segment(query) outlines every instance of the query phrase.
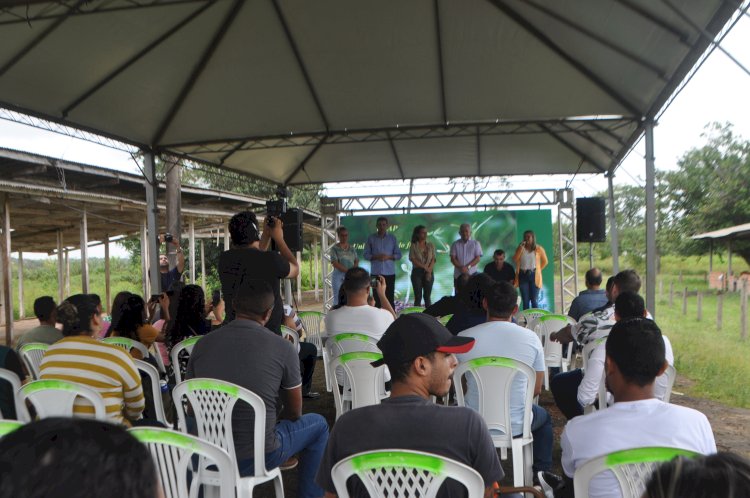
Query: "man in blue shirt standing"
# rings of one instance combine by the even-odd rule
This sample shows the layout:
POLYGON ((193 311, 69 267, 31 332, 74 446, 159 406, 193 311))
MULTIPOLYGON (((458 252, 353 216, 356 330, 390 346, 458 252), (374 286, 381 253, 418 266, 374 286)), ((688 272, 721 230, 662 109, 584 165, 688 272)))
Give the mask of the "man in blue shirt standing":
POLYGON ((604 290, 600 288, 602 280, 602 272, 597 268, 592 268, 585 273, 585 282, 587 289, 581 292, 573 301, 569 310, 568 315, 577 321, 581 316, 605 305, 608 300, 604 290))
MULTIPOLYGON (((400 260, 402 256, 398 243, 394 235, 387 232, 388 226, 388 219, 384 217, 379 217, 376 222, 377 232, 369 236, 366 242, 364 250, 364 258, 371 262, 371 277, 383 276, 386 281, 386 297, 393 308, 395 309, 394 300, 395 278, 395 261, 400 260)), ((375 301, 377 307, 381 307, 379 297, 377 292, 375 292, 375 301)))

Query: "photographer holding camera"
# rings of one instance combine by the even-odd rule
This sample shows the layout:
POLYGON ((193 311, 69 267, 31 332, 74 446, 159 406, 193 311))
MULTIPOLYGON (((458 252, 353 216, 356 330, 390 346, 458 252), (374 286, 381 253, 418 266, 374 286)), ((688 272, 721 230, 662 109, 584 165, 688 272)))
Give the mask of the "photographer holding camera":
POLYGON ((246 211, 234 215, 229 222, 229 229, 232 247, 220 255, 218 268, 226 309, 225 324, 235 319, 234 298, 236 290, 243 281, 252 280, 262 280, 270 285, 274 294, 274 307, 266 328, 278 334, 283 320, 283 304, 280 291, 280 278, 295 278, 299 272, 299 267, 296 259, 284 240, 282 219, 272 216, 266 216, 264 229, 261 236, 256 214, 246 211), (276 246, 276 251, 267 250, 272 240, 276 246))
POLYGON ((166 254, 160 254, 159 261, 159 266, 161 286, 161 291, 166 292, 174 282, 181 280, 185 265, 185 259, 182 249, 179 244, 179 240, 175 240, 171 234, 167 233, 159 236, 159 240, 160 244, 166 244, 166 254), (168 254, 175 254, 177 255, 177 262, 175 267, 170 270, 169 263, 168 254), (170 251, 170 246, 176 247, 175 252, 170 251))

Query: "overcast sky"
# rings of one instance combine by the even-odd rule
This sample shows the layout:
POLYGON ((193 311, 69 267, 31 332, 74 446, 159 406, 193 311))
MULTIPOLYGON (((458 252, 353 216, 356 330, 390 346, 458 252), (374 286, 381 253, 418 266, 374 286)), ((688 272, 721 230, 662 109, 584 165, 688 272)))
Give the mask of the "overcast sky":
MULTIPOLYGON (((731 122, 734 126, 735 132, 746 139, 750 138, 750 77, 719 50, 714 50, 698 72, 662 116, 655 130, 655 145, 656 165, 658 169, 671 169, 676 167, 678 159, 691 148, 702 145, 705 141, 701 136, 709 122, 731 122)), ((133 172, 138 171, 128 154, 84 141, 0 119, 0 146, 33 152, 59 158, 133 172)), ((750 68, 750 17, 745 14, 721 45, 746 66, 750 68)), ((644 184, 644 146, 642 140, 617 171, 614 183, 644 184)), ((606 179, 602 175, 577 177, 572 184, 577 197, 590 196, 606 188, 606 179)), ((540 177, 513 178, 513 188, 537 186, 561 188, 568 179, 560 178, 541 185, 540 177)), ((348 184, 346 193, 332 184, 328 189, 329 195, 351 195, 359 189, 348 184)), ((95 248, 90 252, 92 257, 101 257, 102 248, 95 248)), ((395 188, 403 188, 401 181, 385 182, 395 188)), ((373 187, 360 185, 362 195, 373 187)), ((422 189, 434 189, 429 184, 422 189)), ((122 255, 121 250, 114 253, 122 255)))

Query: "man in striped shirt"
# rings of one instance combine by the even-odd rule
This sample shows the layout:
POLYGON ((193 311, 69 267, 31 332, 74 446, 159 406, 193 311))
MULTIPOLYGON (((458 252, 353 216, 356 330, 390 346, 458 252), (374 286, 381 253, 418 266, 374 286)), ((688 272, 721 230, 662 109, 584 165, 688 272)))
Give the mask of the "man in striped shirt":
MULTIPOLYGON (((101 328, 101 319, 94 302, 87 295, 79 294, 69 298, 58 307, 58 319, 63 325, 63 339, 50 346, 45 354, 40 367, 40 378, 65 380, 88 386, 101 394, 104 400, 107 415, 111 421, 123 424, 140 419, 145 406, 145 402, 140 376, 129 353, 121 348, 101 342, 94 338, 101 328)), ((74 413, 86 416, 94 416, 94 406, 79 397, 75 402, 74 413)))

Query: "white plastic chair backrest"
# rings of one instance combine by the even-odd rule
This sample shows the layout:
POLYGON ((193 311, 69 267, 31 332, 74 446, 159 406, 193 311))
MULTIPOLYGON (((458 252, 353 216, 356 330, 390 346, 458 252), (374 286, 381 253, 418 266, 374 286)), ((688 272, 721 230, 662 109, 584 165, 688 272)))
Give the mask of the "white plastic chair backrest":
POLYGON ((24 425, 24 423, 19 421, 13 420, 4 420, 0 419, 0 438, 14 431, 24 425))
POLYGON ((548 314, 537 317, 534 321, 534 330, 541 339, 544 350, 546 368, 562 366, 563 354, 563 348, 561 343, 549 340, 549 335, 563 328, 567 325, 567 318, 563 315, 551 314, 548 314))
MULTIPOLYGON (((342 368, 346 381, 343 388, 351 387, 351 409, 372 405, 379 404, 385 390, 384 372, 385 364, 376 368, 372 367, 371 362, 382 359, 382 352, 356 351, 342 354, 330 360, 330 371, 335 372, 338 366, 342 368)), ((336 385, 333 389, 336 411, 336 419, 344 413, 343 400, 343 395, 336 385)))
POLYGON ((531 320, 550 313, 548 310, 536 308, 532 308, 520 311, 516 314, 516 319, 519 325, 527 327, 531 320))
POLYGON ((148 358, 150 354, 147 347, 140 342, 126 337, 108 337, 103 339, 102 338, 102 342, 119 347, 125 350, 129 353, 131 349, 136 349, 141 355, 143 359, 148 358))
POLYGON ((438 319, 442 325, 446 326, 448 322, 452 319, 453 315, 454 314, 451 314, 440 317, 439 319, 438 319))
POLYGON ((358 476, 371 498, 390 497, 413 497, 434 498, 446 477, 454 479, 466 487, 468 498, 483 498, 485 487, 483 479, 477 471, 464 464, 445 457, 423 452, 398 449, 387 449, 354 454, 340 461, 334 465, 331 472, 338 498, 349 498, 346 482, 352 476, 358 476))
POLYGON ((299 337, 297 331, 288 327, 284 325, 281 325, 281 333, 283 338, 293 343, 293 344, 298 354, 300 350, 299 337))
POLYGON ((265 404, 259 396, 247 389, 235 384, 215 379, 197 378, 184 381, 175 386, 172 394, 177 413, 179 430, 187 433, 185 405, 182 400, 186 398, 192 408, 200 438, 218 446, 228 453, 236 466, 236 457, 232 427, 232 414, 235 404, 241 400, 248 404, 254 412, 254 442, 253 455, 255 468, 254 476, 268 475, 265 466, 265 437, 266 409, 265 404))
POLYGON ((208 459, 210 465, 215 465, 218 474, 219 498, 235 498, 235 486, 238 479, 238 472, 236 466, 227 452, 215 445, 193 436, 167 429, 147 427, 130 428, 128 432, 148 448, 157 467, 165 498, 181 498, 190 496, 188 478, 192 469, 192 459, 194 455, 199 455, 208 459))
POLYGON ((53 379, 43 379, 23 385, 18 392, 24 402, 28 400, 33 406, 39 418, 60 417, 73 417, 76 398, 83 398, 93 406, 95 419, 108 421, 104 400, 98 392, 88 386, 63 380, 53 379))
POLYGON ((160 348, 161 347, 166 347, 166 344, 158 342, 154 342, 150 351, 149 349, 149 354, 153 357, 157 365, 158 372, 165 374, 166 373, 166 369, 160 348))
POLYGON ((576 470, 574 476, 574 497, 579 498, 589 498, 589 485, 592 479, 601 472, 612 471, 620 485, 623 498, 640 498, 645 490, 645 484, 658 464, 669 461, 678 456, 694 457, 699 455, 694 452, 677 448, 659 447, 645 447, 618 451, 589 460, 576 470))
POLYGON ((149 363, 142 360, 133 359, 133 361, 137 369, 144 374, 150 379, 151 389, 155 413, 151 414, 159 421, 169 428, 171 424, 167 419, 162 398, 160 379, 159 373, 155 367, 149 363))
POLYGON ((572 317, 566 315, 567 323, 571 325, 572 326, 577 325, 578 321, 572 317))
POLYGON ((606 337, 602 337, 591 341, 584 345, 582 352, 582 368, 585 372, 589 360, 595 348, 606 341, 606 337))
POLYGON ((321 357, 322 351, 322 340, 321 336, 322 332, 323 317, 324 317, 323 313, 315 311, 302 311, 297 313, 298 316, 302 322, 306 333, 306 340, 316 346, 317 350, 317 355, 321 357))
POLYGON ((198 340, 200 340, 202 336, 193 336, 185 339, 173 346, 173 347, 170 353, 170 358, 175 378, 175 382, 178 384, 183 381, 180 365, 180 352, 185 351, 189 354, 192 352, 193 348, 198 340))
MULTIPOLYGON (((454 373, 454 382, 459 386, 463 376, 470 373, 476 381, 479 395, 479 412, 487 424, 496 447, 512 447, 513 432, 511 426, 510 401, 513 381, 516 375, 525 376, 527 380, 524 398, 524 412, 522 437, 531 438, 532 408, 536 378, 536 373, 530 366, 520 361, 504 357, 488 356, 473 359, 459 364, 454 373)), ((458 406, 465 406, 464 394, 462 389, 456 389, 456 398, 458 406)))
POLYGON ((377 345, 377 340, 372 337, 362 333, 354 332, 343 332, 327 337, 326 346, 329 350, 330 360, 345 353, 357 351, 366 351, 379 353, 380 351, 377 345))
POLYGON ((29 374, 35 380, 39 379, 40 364, 44 355, 49 347, 49 345, 42 343, 28 343, 20 347, 19 354, 27 369, 29 374))
MULTIPOLYGON (((10 386, 11 391, 13 395, 16 415, 16 420, 23 422, 27 422, 31 420, 26 407, 18 393, 18 391, 21 387, 21 381, 16 373, 10 370, 0 368, 0 380, 7 382, 10 386)), ((10 419, 9 415, 4 413, 0 413, 0 419, 10 419)), ((3 384, 0 381, 0 386, 3 384)))
POLYGON ((664 373, 658 378, 666 377, 667 381, 666 390, 661 400, 666 403, 670 403, 672 389, 676 378, 676 368, 672 365, 668 365, 668 366, 664 373))
POLYGON ((399 314, 399 316, 401 315, 413 313, 420 313, 424 312, 425 308, 426 307, 418 306, 410 306, 412 307, 407 307, 403 308, 399 314))

